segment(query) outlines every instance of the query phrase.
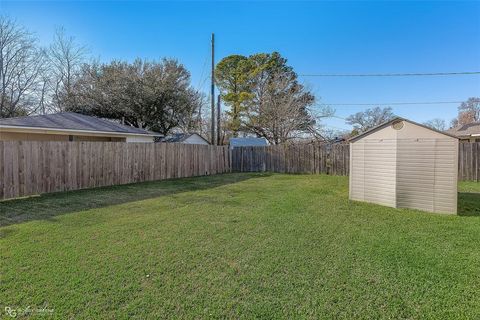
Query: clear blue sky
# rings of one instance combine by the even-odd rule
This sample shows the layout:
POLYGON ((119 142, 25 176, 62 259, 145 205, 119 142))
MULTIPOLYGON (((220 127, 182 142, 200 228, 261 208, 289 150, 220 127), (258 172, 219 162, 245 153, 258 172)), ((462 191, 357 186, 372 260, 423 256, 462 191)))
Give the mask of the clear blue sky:
MULTIPOLYGON (((45 45, 50 41, 56 26, 62 26, 81 43, 86 44, 92 55, 106 61, 113 59, 132 60, 136 57, 155 59, 163 57, 176 57, 191 71, 193 85, 208 91, 210 33, 215 31, 218 60, 230 54, 250 54, 261 52, 279 51, 299 74, 312 73, 394 73, 480 71, 480 2, 289 2, 285 1, 229 2, 168 2, 160 1, 138 2, 113 1, 99 2, 90 1, 72 2, 29 2, 0 0, 0 13, 9 15, 34 32, 45 45)), ((461 101, 473 96, 480 96, 480 76, 394 78, 301 78, 322 103, 371 103, 441 101, 461 101)), ((394 106, 396 114, 421 122, 438 117, 448 121, 456 115, 457 105, 394 106)), ((337 116, 344 117, 367 107, 338 106, 337 116)), ((335 128, 347 128, 342 119, 329 119, 326 124, 335 128)))

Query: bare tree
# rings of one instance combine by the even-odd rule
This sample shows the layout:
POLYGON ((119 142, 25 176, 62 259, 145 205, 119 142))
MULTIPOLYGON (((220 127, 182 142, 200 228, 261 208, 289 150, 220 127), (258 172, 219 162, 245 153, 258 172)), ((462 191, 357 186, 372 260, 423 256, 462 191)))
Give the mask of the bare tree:
POLYGON ((337 131, 329 129, 325 127, 322 121, 323 119, 333 117, 335 114, 335 109, 334 109, 327 105, 320 105, 320 106, 310 111, 312 116, 314 120, 309 127, 308 131, 312 138, 319 141, 324 142, 330 142, 337 137, 331 137, 336 134, 332 133, 337 131))
POLYGON ((450 124, 450 128, 455 128, 459 126, 459 122, 458 118, 455 118, 451 120, 450 124))
POLYGON ((466 101, 462 102, 458 109, 458 117, 452 120, 451 124, 453 128, 454 127, 461 125, 467 124, 480 121, 480 98, 476 97, 471 97, 466 101))
POLYGON ((66 106, 74 104, 74 95, 72 95, 72 88, 75 81, 80 74, 81 66, 84 61, 86 53, 86 48, 77 44, 74 38, 66 35, 64 28, 61 27, 56 29, 53 42, 48 50, 49 64, 49 86, 51 93, 51 107, 56 111, 61 111, 65 110, 66 106))
POLYGON ((459 107, 459 111, 462 112, 470 113, 474 121, 480 121, 480 98, 476 97, 471 97, 466 101, 461 103, 459 107))
POLYGON ((424 125, 437 130, 442 131, 446 130, 446 124, 445 120, 437 118, 435 118, 424 123, 424 125))
POLYGON ((245 125, 246 129, 258 136, 266 138, 272 144, 280 144, 310 133, 316 119, 312 113, 310 108, 314 102, 314 96, 304 89, 304 87, 297 82, 296 78, 282 72, 278 72, 272 76, 271 81, 264 85, 261 93, 256 92, 256 98, 247 111, 245 125))
POLYGON ((187 100, 191 102, 195 107, 185 109, 184 117, 179 118, 178 129, 184 133, 194 132, 198 132, 199 134, 203 134, 202 115, 201 116, 202 109, 209 111, 207 107, 209 102, 206 98, 206 95, 190 87, 186 91, 187 100))
POLYGON ((336 129, 325 127, 320 127, 318 131, 318 135, 316 135, 317 139, 321 142, 330 143, 348 139, 351 135, 351 132, 348 130, 336 129))
POLYGON ((346 119, 346 123, 351 125, 354 127, 354 131, 363 132, 392 119, 394 115, 391 107, 382 108, 378 107, 373 108, 360 112, 356 113, 347 117, 346 119))
POLYGON ((45 71, 45 51, 39 48, 35 37, 30 33, 13 21, 5 17, 0 17, 0 117, 10 117, 29 114, 37 111, 40 106, 40 98, 43 86, 42 75, 45 71))

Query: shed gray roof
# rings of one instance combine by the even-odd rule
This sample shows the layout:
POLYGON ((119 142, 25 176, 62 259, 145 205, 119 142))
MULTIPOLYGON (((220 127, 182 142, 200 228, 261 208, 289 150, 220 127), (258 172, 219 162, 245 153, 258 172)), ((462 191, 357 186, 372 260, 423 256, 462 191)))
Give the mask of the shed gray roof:
POLYGON ((160 141, 164 142, 173 143, 179 143, 184 141, 193 135, 197 135, 198 136, 202 139, 209 143, 208 141, 199 134, 195 133, 176 133, 171 135, 163 137, 162 137, 160 141))
POLYGON ((73 130, 110 132, 133 134, 146 134, 150 135, 155 133, 146 130, 121 124, 108 120, 76 113, 66 112, 62 112, 60 113, 11 118, 0 119, 0 126, 31 127, 37 128, 58 129, 73 130))
POLYGON ((231 147, 255 146, 267 146, 268 144, 267 140, 264 138, 247 137, 243 138, 231 138, 229 139, 229 143, 231 147))
POLYGON ((398 121, 405 121, 425 128, 441 134, 455 138, 457 138, 457 137, 447 132, 440 131, 419 123, 400 117, 396 117, 386 122, 366 131, 356 136, 351 138, 347 141, 352 142, 353 142, 384 128, 392 124, 393 122, 398 121))
POLYGON ((474 122, 476 123, 465 124, 458 127, 447 130, 447 132, 458 137, 469 137, 473 135, 480 135, 480 122, 474 122))

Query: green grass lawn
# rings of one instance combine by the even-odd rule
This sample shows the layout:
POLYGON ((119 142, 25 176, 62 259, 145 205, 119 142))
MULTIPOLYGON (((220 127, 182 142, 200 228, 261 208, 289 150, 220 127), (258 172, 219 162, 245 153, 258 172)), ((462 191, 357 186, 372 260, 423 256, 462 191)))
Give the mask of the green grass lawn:
POLYGON ((390 208, 348 200, 348 179, 344 177, 306 175, 231 174, 217 176, 176 180, 71 192, 0 202, 0 298, 0 318, 6 317, 5 308, 53 308, 52 318, 64 319, 251 318, 397 318, 459 319, 480 317, 480 183, 464 183, 460 184, 459 207, 461 216, 433 214, 412 210, 390 208))

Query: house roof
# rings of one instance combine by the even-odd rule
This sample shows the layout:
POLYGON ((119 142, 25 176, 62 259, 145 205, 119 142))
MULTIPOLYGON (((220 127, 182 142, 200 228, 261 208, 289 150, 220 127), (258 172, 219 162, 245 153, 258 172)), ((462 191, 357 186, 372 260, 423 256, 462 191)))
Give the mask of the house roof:
POLYGON ((173 143, 179 143, 183 142, 189 138, 194 135, 196 135, 207 142, 208 144, 209 142, 199 134, 195 133, 176 133, 171 135, 163 137, 162 137, 160 141, 164 142, 173 143))
POLYGON ((142 134, 151 135, 155 133, 146 130, 121 124, 113 121, 71 112, 62 112, 53 114, 30 116, 0 119, 0 128, 5 127, 33 128, 63 130, 88 131, 109 132, 116 133, 135 134, 135 135, 142 134))
POLYGON ((243 138, 231 138, 229 139, 229 143, 231 147, 255 146, 267 146, 268 144, 267 140, 264 138, 247 137, 243 138))
POLYGON ((480 137, 480 122, 474 122, 476 123, 472 123, 466 124, 447 130, 447 132, 458 137, 469 137, 479 135, 480 137))
POLYGON ((358 140, 364 137, 380 130, 390 125, 394 122, 399 121, 405 121, 413 124, 441 134, 455 138, 457 138, 456 136, 451 134, 447 132, 440 131, 429 127, 401 117, 396 117, 386 122, 366 131, 356 136, 351 138, 347 141, 352 142, 353 142, 358 140))

